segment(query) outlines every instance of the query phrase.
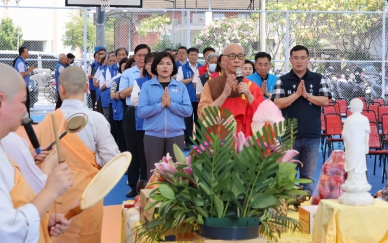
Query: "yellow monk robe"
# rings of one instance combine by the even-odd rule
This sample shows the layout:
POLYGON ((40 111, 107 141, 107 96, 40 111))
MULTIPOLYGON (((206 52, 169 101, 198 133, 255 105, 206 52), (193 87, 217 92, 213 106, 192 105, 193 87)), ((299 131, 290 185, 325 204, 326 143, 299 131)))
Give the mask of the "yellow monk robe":
MULTIPOLYGON (((244 77, 243 82, 247 83, 250 91, 254 98, 253 104, 249 104, 247 97, 243 97, 237 90, 231 92, 230 96, 226 99, 224 103, 221 107, 221 109, 227 109, 231 111, 237 123, 237 133, 241 131, 245 134, 246 137, 252 135, 252 131, 251 126, 253 114, 254 114, 258 106, 265 100, 261 90, 259 86, 255 83, 245 78, 244 77)), ((223 75, 208 80, 203 89, 201 96, 200 102, 198 106, 198 112, 199 116, 203 119, 204 111, 203 111, 205 107, 210 105, 214 101, 221 95, 224 89, 226 82, 227 77, 225 73, 223 75)))
MULTIPOLYGON (((69 211, 76 200, 80 199, 82 194, 89 183, 97 173, 101 167, 96 162, 95 153, 91 151, 82 141, 77 134, 69 133, 60 140, 62 148, 62 153, 65 160, 69 167, 72 171, 74 184, 71 188, 56 200, 56 205, 52 206, 50 211, 60 213, 65 214, 69 211)), ((103 213, 103 199, 98 204, 76 216, 71 219, 72 221, 68 229, 63 234, 58 237, 52 238, 52 242, 91 243, 97 243, 101 242, 102 217, 103 213)), ((46 147, 55 140, 52 125, 52 118, 48 114, 41 123, 36 135, 42 147, 46 147)), ((57 123, 57 127, 59 128, 64 118, 60 108, 54 111, 57 123)))
MULTIPOLYGON (((10 196, 11 196, 14 207, 16 209, 29 203, 35 198, 36 194, 30 186, 22 175, 20 170, 18 166, 14 163, 12 159, 8 156, 13 165, 15 169, 14 186, 10 192, 10 196)), ((42 220, 41 218, 40 225, 39 239, 38 243, 49 243, 51 242, 48 229, 48 225, 50 216, 47 212, 42 220)))

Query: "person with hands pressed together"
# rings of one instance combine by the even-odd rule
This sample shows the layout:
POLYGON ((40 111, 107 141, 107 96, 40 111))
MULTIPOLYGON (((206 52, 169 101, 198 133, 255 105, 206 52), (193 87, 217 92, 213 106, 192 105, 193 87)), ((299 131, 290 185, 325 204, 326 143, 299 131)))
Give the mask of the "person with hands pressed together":
POLYGON ((236 76, 236 68, 243 68, 245 60, 245 54, 243 48, 238 44, 229 44, 224 50, 222 57, 222 61, 224 68, 222 75, 208 80, 203 89, 201 94, 201 98, 198 109, 198 113, 201 119, 205 119, 204 114, 205 116, 204 108, 208 106, 214 106, 229 109, 232 113, 237 123, 237 133, 241 131, 247 136, 253 135, 252 134, 251 124, 253 115, 259 105, 264 99, 261 89, 257 84, 244 78, 242 82, 238 83, 236 76))
MULTIPOLYGON (((331 95, 329 88, 325 80, 320 74, 312 72, 308 69, 309 57, 309 52, 307 48, 298 44, 290 50, 290 61, 292 65, 292 70, 288 73, 280 77, 276 83, 272 98, 281 111, 285 119, 292 118, 296 118, 298 123, 296 138, 294 142, 294 149, 300 153, 294 158, 302 162, 303 167, 299 166, 300 174, 300 178, 312 179, 316 168, 316 164, 321 135, 321 107, 327 106, 331 95)), ((302 189, 313 192, 313 184, 304 184, 302 189)))
POLYGON ((145 131, 144 142, 144 148, 147 164, 147 177, 150 178, 152 174, 151 170, 155 168, 154 164, 160 160, 164 156, 168 153, 173 157, 173 144, 177 145, 182 149, 183 145, 185 124, 184 123, 184 118, 190 116, 193 111, 186 86, 182 83, 172 78, 177 72, 177 67, 173 56, 166 52, 161 52, 156 55, 151 66, 151 72, 157 76, 143 84, 140 93, 138 104, 137 113, 140 118, 144 118, 144 122, 143 127, 145 131))
MULTIPOLYGON (((18 166, 6 152, 1 141, 0 148, 0 196, 1 200, 0 209, 0 238, 2 242, 14 242, 43 243, 50 242, 50 235, 57 236, 67 229, 70 222, 64 218, 62 214, 50 215, 48 211, 50 207, 58 197, 67 191, 73 184, 73 179, 71 171, 68 167, 67 163, 62 163, 55 167, 48 177, 46 183, 41 191, 37 195, 21 173, 18 166)), ((19 126, 26 109, 25 103, 27 98, 26 95, 25 83, 21 77, 14 69, 9 66, 4 64, 0 64, 0 71, 2 74, 0 78, 0 124, 0 140, 2 140, 11 132, 15 132, 19 126)))
POLYGON ((250 75, 246 78, 256 83, 262 90, 263 94, 266 99, 271 99, 275 84, 278 79, 279 78, 275 75, 269 73, 271 66, 271 55, 265 52, 258 52, 255 56, 255 70, 257 71, 250 75))

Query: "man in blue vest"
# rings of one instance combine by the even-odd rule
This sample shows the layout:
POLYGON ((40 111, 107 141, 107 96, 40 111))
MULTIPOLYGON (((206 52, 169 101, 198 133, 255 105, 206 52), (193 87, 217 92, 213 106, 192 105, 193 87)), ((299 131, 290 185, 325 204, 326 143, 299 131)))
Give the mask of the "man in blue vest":
MULTIPOLYGON (((198 116, 197 112, 198 108, 198 100, 196 96, 196 88, 193 82, 194 74, 198 68, 203 66, 197 62, 198 58, 198 54, 199 52, 197 48, 189 48, 187 51, 189 60, 178 68, 178 71, 176 80, 180 81, 185 84, 188 91, 193 109, 193 114, 190 116, 185 118, 185 124, 186 128, 184 132, 185 136, 185 142, 184 149, 189 151, 189 145, 192 144, 191 139, 193 132, 193 127, 194 121, 198 128, 198 122, 197 124, 198 116)), ((178 52, 179 54, 179 49, 178 52)))
POLYGON ((58 79, 60 74, 67 66, 67 62, 68 58, 67 58, 66 54, 63 53, 59 55, 59 60, 56 65, 55 68, 55 79, 56 83, 57 99, 55 110, 61 107, 62 103, 62 101, 59 95, 59 79, 58 79))
POLYGON ((180 46, 177 50, 177 59, 178 57, 177 64, 177 68, 178 68, 187 62, 188 52, 187 48, 184 46, 180 46))
MULTIPOLYGON (((26 47, 23 46, 19 48, 19 56, 14 60, 13 67, 15 70, 21 74, 25 82, 26 86, 26 92, 27 98, 25 103, 27 110, 27 111, 30 115, 30 103, 29 90, 28 88, 30 80, 30 75, 32 71, 33 71, 35 67, 33 66, 28 67, 26 60, 29 56, 29 53, 26 47)), ((32 124, 37 124, 37 122, 32 122, 32 124)))
MULTIPOLYGON (((292 65, 292 70, 288 73, 280 77, 276 83, 272 98, 281 111, 285 119, 292 118, 296 118, 298 123, 296 138, 294 142, 294 149, 300 153, 293 158, 303 163, 303 167, 299 166, 300 174, 300 178, 312 179, 315 171, 321 135, 321 122, 320 118, 321 112, 321 107, 326 107, 331 96, 329 87, 322 75, 308 70, 309 56, 309 52, 307 48, 298 44, 290 50, 290 61, 292 65)), ((313 183, 309 184, 303 184, 303 189, 313 192, 313 183)))
POLYGON ((271 98, 278 77, 272 74, 268 74, 271 67, 271 58, 270 54, 263 52, 258 52, 255 56, 255 68, 256 72, 251 75, 247 76, 246 78, 256 83, 262 90, 265 99, 271 98))
POLYGON ((95 110, 96 100, 96 88, 93 83, 93 78, 96 72, 99 65, 98 59, 99 60, 98 52, 95 52, 94 55, 94 61, 88 68, 89 89, 91 96, 93 106, 93 110, 95 110))

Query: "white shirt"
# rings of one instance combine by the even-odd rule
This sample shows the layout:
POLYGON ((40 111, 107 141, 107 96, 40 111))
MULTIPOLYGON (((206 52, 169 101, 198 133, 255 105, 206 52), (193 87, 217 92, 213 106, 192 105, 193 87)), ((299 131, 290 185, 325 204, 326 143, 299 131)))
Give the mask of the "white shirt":
POLYGON ((15 133, 11 132, 5 137, 0 141, 4 149, 13 160, 19 167, 23 176, 27 181, 37 195, 41 191, 45 184, 47 179, 47 175, 46 175, 36 166, 35 161, 31 154, 27 141, 22 138, 15 133))
POLYGON ((92 73, 92 69, 90 65, 89 64, 87 71, 87 76, 90 76, 92 73))
MULTIPOLYGON (((176 80, 179 81, 183 80, 184 78, 182 67, 181 65, 178 70, 178 71, 177 75, 176 80)), ((193 72, 195 75, 195 73, 197 70, 197 62, 193 67, 190 62, 189 65, 193 72)))
MULTIPOLYGON (((196 79, 197 77, 196 84, 196 92, 197 96, 199 93, 200 95, 203 89, 203 85, 199 77, 200 76, 194 76, 194 79, 196 79)), ((194 80, 192 81, 194 82, 194 80)))
MULTIPOLYGON (((114 79, 117 78, 117 75, 114 77, 113 78, 110 72, 109 68, 106 69, 106 73, 105 77, 102 77, 100 81, 100 88, 105 84, 107 88, 110 88, 114 79)), ((115 64, 118 69, 119 64, 120 63, 115 63, 115 64)))
MULTIPOLYGON (((89 110, 81 101, 77 100, 65 99, 62 104, 61 110, 66 120, 73 115, 77 113, 86 113, 88 120, 87 125, 80 131, 76 133, 82 141, 91 151, 96 152, 96 163, 101 166, 103 166, 109 162, 113 158, 120 153, 117 145, 113 137, 110 132, 110 126, 108 122, 105 117, 101 114, 97 112, 89 110)), ((64 131, 64 121, 61 122, 63 123, 58 129, 61 135, 64 131)))
POLYGON ((99 80, 100 77, 99 77, 102 73, 102 69, 99 67, 101 67, 100 65, 97 69, 97 70, 94 76, 94 79, 99 80))
POLYGON ((131 94, 131 98, 130 98, 133 105, 134 106, 138 106, 138 101, 140 92, 140 88, 139 85, 138 85, 136 80, 135 79, 133 89, 131 94))
POLYGON ((201 82, 199 78, 199 72, 197 68, 194 72, 193 79, 192 83, 193 81, 193 83, 197 83, 201 82))
POLYGON ((64 66, 60 66, 58 69, 58 72, 60 73, 66 68, 64 66))
POLYGON ((12 242, 35 243, 39 240, 40 218, 37 208, 33 204, 29 203, 16 209, 14 207, 10 193, 14 186, 14 180, 15 170, 2 147, 0 145, 0 197, 1 201, 0 206, 0 236, 1 242, 12 242))

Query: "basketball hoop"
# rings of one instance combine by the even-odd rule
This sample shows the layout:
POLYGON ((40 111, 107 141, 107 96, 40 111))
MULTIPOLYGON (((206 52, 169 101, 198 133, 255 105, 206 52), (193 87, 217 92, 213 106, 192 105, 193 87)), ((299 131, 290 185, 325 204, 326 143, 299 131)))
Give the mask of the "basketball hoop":
POLYGON ((109 5, 114 1, 112 0, 100 0, 101 8, 102 11, 104 11, 111 6, 109 5))

